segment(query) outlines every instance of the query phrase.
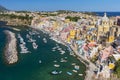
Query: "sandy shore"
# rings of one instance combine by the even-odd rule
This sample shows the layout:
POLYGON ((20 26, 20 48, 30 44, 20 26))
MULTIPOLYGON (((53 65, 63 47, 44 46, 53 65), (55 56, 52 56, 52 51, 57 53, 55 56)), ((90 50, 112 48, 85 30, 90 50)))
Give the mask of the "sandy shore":
POLYGON ((17 44, 16 41, 17 43, 17 41, 15 37, 15 34, 13 32, 6 30, 4 31, 7 36, 7 42, 5 48, 4 54, 5 60, 8 64, 12 64, 18 61, 18 55, 17 57, 18 52, 17 51, 17 46, 16 48, 17 44))

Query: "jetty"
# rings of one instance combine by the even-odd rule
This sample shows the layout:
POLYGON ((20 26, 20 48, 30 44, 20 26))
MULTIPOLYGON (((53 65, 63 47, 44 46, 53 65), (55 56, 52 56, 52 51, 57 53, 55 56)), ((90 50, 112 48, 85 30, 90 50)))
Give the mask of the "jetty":
POLYGON ((17 57, 18 52, 17 51, 17 46, 16 48, 17 44, 16 42, 17 42, 15 35, 16 34, 10 31, 6 30, 4 31, 7 36, 7 42, 5 48, 4 54, 5 60, 8 64, 12 64, 18 61, 18 55, 17 57))

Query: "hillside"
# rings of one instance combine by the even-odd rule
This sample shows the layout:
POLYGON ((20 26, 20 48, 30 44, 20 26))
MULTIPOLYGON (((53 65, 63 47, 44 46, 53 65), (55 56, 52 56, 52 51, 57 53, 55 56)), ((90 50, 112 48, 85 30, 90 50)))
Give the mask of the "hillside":
POLYGON ((0 11, 7 11, 9 10, 4 7, 0 5, 0 11))

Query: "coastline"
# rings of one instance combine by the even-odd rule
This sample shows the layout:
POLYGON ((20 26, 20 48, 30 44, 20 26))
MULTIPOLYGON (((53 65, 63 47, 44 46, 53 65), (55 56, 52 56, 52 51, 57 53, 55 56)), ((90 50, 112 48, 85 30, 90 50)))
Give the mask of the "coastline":
MULTIPOLYGON (((86 67, 85 75, 84 80, 93 80, 91 75, 95 73, 93 71, 96 67, 93 63, 86 59, 82 56, 75 50, 73 46, 69 45, 71 46, 66 45, 69 44, 65 42, 57 39, 58 38, 55 38, 51 35, 50 35, 51 39, 58 43, 59 43, 67 47, 70 47, 72 51, 74 54, 75 56, 76 54, 78 61, 79 59, 81 63, 82 62, 86 67)), ((43 33, 50 34, 49 32, 46 31, 42 29, 43 30, 35 28, 31 27, 31 28, 42 31, 43 33)))
POLYGON ((17 62, 18 60, 18 55, 17 57, 18 52, 17 51, 17 46, 16 48, 17 44, 16 41, 17 43, 17 41, 15 37, 15 34, 10 31, 6 30, 3 32, 6 34, 7 38, 7 42, 5 47, 4 54, 5 62, 8 64, 12 64, 17 62))

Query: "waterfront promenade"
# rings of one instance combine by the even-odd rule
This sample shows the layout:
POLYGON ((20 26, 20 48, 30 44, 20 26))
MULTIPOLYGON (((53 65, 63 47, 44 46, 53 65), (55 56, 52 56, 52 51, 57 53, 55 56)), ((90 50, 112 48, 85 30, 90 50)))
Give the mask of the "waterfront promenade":
POLYGON ((86 65, 87 71, 86 72, 85 80, 93 80, 93 75, 94 75, 94 72, 93 72, 95 70, 95 68, 98 68, 91 62, 88 59, 85 59, 83 56, 79 54, 77 50, 75 50, 75 48, 73 46, 70 46, 76 56, 77 55, 80 58, 80 61, 82 61, 86 65), (86 61, 85 63, 84 61, 86 61), (85 60, 83 61, 83 60, 85 60), (86 63, 86 62, 88 62, 86 63), (88 64, 87 64, 88 63, 88 64))

